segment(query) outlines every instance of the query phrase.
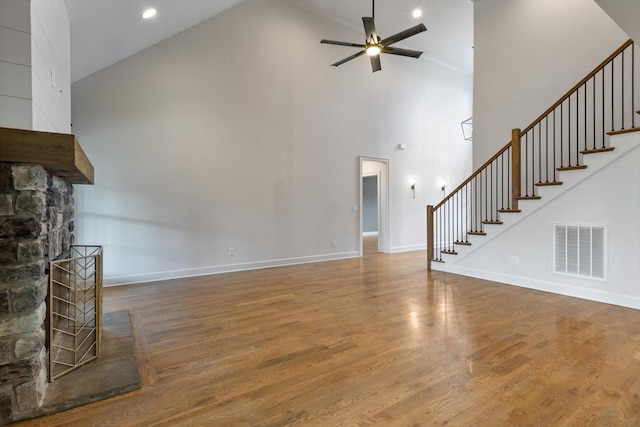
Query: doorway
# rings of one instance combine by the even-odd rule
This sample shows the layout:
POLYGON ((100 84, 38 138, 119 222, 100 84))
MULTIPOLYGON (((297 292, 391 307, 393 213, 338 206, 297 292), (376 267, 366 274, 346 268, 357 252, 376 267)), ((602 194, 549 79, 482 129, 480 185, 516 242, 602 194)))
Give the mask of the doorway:
POLYGON ((360 156, 360 163, 359 185, 360 193, 360 220, 359 229, 360 257, 366 252, 381 252, 386 253, 390 252, 389 247, 388 222, 388 159, 371 158, 360 156))
POLYGON ((363 231, 362 235, 363 239, 363 254, 378 252, 378 236, 380 227, 379 222, 380 215, 379 192, 380 171, 369 173, 365 173, 362 179, 362 225, 363 231))

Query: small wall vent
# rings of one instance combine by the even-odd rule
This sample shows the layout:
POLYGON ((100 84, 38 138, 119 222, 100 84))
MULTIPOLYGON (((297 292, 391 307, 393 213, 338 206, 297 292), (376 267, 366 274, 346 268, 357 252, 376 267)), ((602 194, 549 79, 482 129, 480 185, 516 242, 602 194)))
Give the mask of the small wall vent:
POLYGON ((558 273, 604 280, 606 276, 606 226, 577 225, 555 224, 555 260, 554 271, 558 273))

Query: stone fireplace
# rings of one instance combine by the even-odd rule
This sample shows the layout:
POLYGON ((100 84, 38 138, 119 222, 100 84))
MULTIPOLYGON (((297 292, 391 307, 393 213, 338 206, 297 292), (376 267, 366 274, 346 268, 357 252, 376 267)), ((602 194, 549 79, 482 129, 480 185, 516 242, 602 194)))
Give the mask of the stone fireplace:
POLYGON ((74 184, 93 184, 93 167, 72 135, 0 128, 0 425, 34 416, 43 402, 47 388, 46 301, 49 281, 48 270, 49 262, 69 250, 74 241, 74 184))

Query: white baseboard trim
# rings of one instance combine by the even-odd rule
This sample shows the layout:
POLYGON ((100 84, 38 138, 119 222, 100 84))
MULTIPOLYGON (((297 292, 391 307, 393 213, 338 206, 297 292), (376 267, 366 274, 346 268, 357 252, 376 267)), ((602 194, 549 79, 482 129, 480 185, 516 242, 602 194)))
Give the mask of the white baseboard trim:
POLYGON ((371 232, 363 232, 363 236, 378 236, 378 231, 373 231, 371 232))
POLYGON ((584 288, 558 283, 550 282, 498 273, 479 270, 464 267, 452 266, 446 269, 446 264, 436 263, 431 264, 439 264, 437 270, 496 282, 516 286, 537 290, 604 303, 640 310, 640 297, 611 293, 603 291, 584 288))
POLYGON ((336 260, 358 257, 361 256, 357 250, 349 252, 281 259, 252 262, 186 269, 158 272, 120 276, 108 277, 103 280, 103 286, 116 286, 134 284, 165 280, 208 275, 268 268, 336 260))
POLYGON ((426 250, 427 248, 426 243, 424 244, 411 245, 394 247, 390 248, 390 253, 397 253, 413 251, 422 250, 426 250))

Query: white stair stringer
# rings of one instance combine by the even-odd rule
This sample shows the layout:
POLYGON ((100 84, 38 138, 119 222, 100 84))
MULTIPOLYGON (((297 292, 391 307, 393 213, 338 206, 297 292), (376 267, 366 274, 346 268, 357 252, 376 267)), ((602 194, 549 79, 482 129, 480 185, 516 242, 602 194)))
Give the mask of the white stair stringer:
POLYGON ((484 236, 468 235, 468 240, 472 245, 454 245, 457 255, 449 254, 441 254, 442 262, 431 262, 431 270, 442 271, 448 271, 467 256, 494 239, 549 203, 568 191, 587 178, 595 174, 606 166, 633 150, 640 147, 640 132, 634 132, 610 136, 610 144, 616 150, 590 154, 582 155, 582 165, 587 165, 587 169, 581 169, 558 172, 558 179, 563 185, 541 186, 537 188, 537 194, 541 199, 521 200, 517 201, 521 212, 505 213, 499 213, 499 219, 503 224, 483 224, 484 236))

